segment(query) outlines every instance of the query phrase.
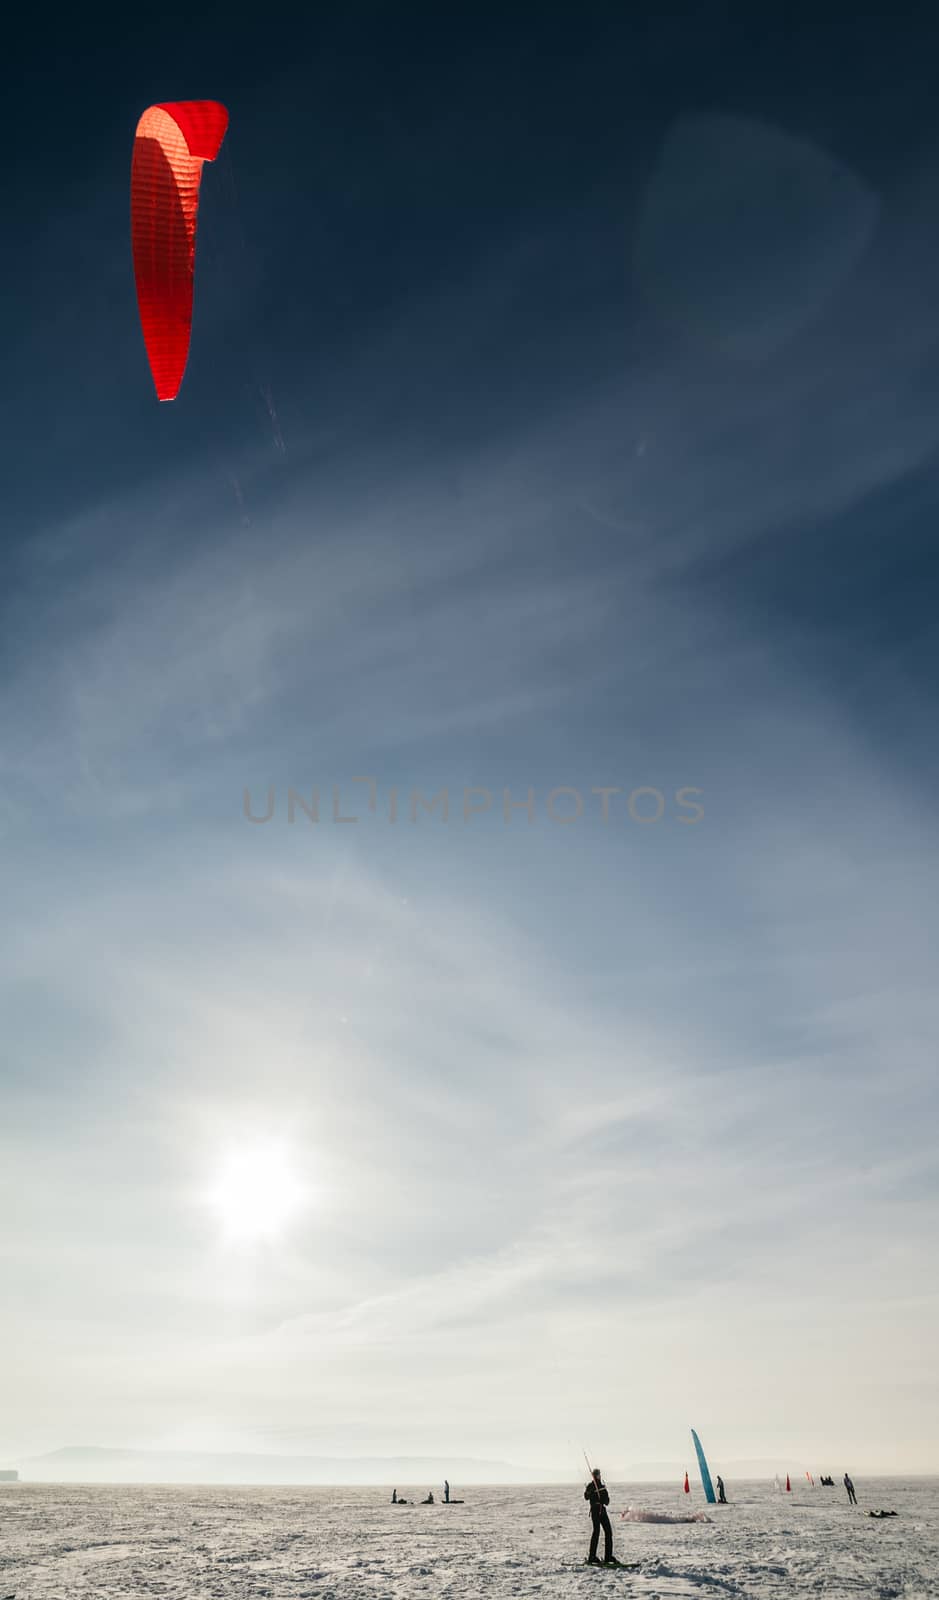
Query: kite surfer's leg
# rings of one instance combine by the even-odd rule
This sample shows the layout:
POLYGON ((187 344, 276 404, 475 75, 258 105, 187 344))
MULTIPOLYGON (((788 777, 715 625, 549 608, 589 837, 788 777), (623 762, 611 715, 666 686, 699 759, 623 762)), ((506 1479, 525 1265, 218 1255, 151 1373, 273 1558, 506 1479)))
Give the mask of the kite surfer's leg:
POLYGON ((592 1533, 589 1549, 588 1558, 588 1562, 596 1562, 598 1558, 597 1555, 601 1523, 601 1519, 599 1509, 591 1507, 592 1533))
POLYGON ((600 1523, 604 1532, 604 1561, 608 1562, 612 1559, 613 1549, 613 1538, 612 1529, 606 1509, 604 1507, 601 1512, 600 1523))

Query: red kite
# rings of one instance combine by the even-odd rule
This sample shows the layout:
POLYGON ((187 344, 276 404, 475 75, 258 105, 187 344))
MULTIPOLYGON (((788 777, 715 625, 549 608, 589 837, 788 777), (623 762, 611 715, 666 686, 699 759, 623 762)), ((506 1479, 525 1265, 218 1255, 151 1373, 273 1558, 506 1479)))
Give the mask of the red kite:
POLYGON ((216 158, 228 126, 228 112, 223 105, 208 100, 154 104, 143 113, 136 128, 131 174, 131 232, 138 307, 151 371, 159 401, 173 400, 178 393, 187 362, 191 331, 197 212, 203 161, 216 158))

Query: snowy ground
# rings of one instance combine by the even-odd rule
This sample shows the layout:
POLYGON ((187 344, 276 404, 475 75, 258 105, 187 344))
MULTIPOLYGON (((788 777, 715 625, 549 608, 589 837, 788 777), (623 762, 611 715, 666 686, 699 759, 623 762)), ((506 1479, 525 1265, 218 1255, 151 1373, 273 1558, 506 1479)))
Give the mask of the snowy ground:
POLYGON ((464 1506, 390 1506, 390 1489, 235 1489, 27 1485, 0 1486, 0 1600, 74 1600, 81 1596, 178 1600, 301 1600, 370 1600, 421 1597, 579 1597, 615 1589, 637 1597, 751 1597, 755 1600, 786 1600, 808 1595, 829 1600, 936 1600, 939 1595, 939 1480, 857 1480, 860 1507, 849 1509, 842 1488, 775 1493, 770 1484, 727 1485, 733 1504, 712 1510, 709 1524, 671 1525, 624 1523, 618 1514, 628 1506, 673 1513, 702 1508, 700 1491, 687 1498, 663 1486, 610 1487, 616 1551, 620 1559, 643 1563, 638 1573, 584 1567, 590 1524, 579 1489, 466 1488, 464 1506), (866 1516, 871 1507, 895 1508, 901 1515, 882 1523, 866 1516))

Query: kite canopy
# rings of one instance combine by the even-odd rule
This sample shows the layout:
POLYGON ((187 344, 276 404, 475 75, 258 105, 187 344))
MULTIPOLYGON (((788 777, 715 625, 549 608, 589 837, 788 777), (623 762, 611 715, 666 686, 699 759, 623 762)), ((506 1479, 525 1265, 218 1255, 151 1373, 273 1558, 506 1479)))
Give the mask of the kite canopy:
POLYGON ((138 306, 150 366, 159 401, 173 400, 178 393, 187 362, 191 331, 197 211, 203 162, 216 158, 228 125, 227 109, 215 101, 188 101, 153 105, 142 114, 137 127, 133 153, 131 183, 131 232, 138 306))

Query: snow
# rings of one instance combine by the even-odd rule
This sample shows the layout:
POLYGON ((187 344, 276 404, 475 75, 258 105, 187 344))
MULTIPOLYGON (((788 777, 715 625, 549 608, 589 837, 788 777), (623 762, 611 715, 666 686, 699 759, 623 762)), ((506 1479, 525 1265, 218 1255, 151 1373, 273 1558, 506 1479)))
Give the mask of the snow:
MULTIPOLYGON (((301 1600, 409 1600, 413 1597, 545 1597, 549 1600, 591 1595, 608 1586, 637 1597, 789 1600, 801 1596, 840 1600, 936 1600, 939 1595, 939 1480, 857 1480, 859 1508, 848 1507, 842 1487, 777 1493, 771 1484, 728 1484, 729 1506, 709 1508, 708 1523, 652 1524, 621 1520, 627 1506, 659 1514, 682 1515, 702 1509, 700 1492, 687 1499, 672 1485, 609 1485, 616 1554, 624 1561, 642 1561, 638 1573, 584 1567, 590 1525, 581 1487, 458 1489, 467 1499, 463 1506, 392 1506, 388 1489, 310 1489, 0 1485, 0 1598, 15 1594, 18 1600, 139 1600, 150 1600, 301 1600), (897 1519, 872 1520, 867 1509, 896 1508, 897 1519)), ((430 1486, 397 1484, 399 1494, 420 1498, 430 1486)))

